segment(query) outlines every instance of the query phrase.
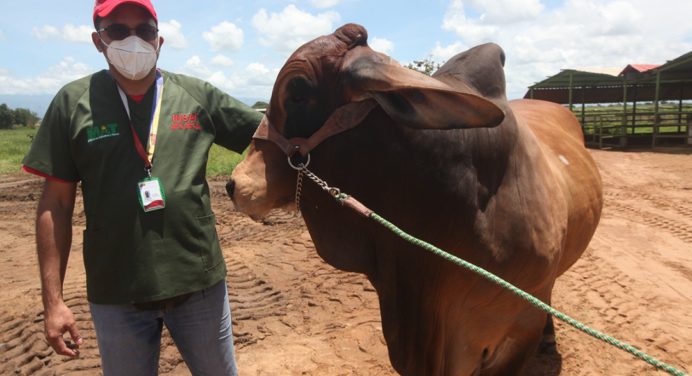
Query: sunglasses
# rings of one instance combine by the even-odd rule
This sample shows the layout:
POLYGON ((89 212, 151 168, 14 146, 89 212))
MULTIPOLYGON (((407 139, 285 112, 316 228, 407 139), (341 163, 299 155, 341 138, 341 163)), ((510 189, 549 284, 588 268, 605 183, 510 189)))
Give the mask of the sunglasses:
POLYGON ((130 36, 133 30, 137 36, 146 41, 153 41, 158 35, 158 28, 149 24, 144 23, 139 25, 134 28, 131 28, 123 24, 116 23, 97 30, 98 34, 105 30, 107 36, 112 40, 117 41, 122 40, 130 36))

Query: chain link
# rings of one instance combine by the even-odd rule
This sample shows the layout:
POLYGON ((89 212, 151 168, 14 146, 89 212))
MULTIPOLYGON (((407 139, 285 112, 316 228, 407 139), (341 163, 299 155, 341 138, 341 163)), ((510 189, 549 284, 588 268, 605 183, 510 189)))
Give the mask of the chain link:
POLYGON ((297 212, 300 212, 300 201, 302 190, 302 185, 303 169, 301 168, 302 169, 298 169, 298 173, 296 185, 295 203, 297 212))
POLYGON ((321 179, 309 170, 308 171, 307 166, 301 163, 297 166, 291 166, 298 171, 298 174, 296 184, 296 190, 295 201, 296 207, 300 212, 300 201, 302 193, 302 186, 303 176, 305 176, 309 179, 315 183, 323 190, 327 192, 336 199, 340 199, 342 197, 340 189, 335 187, 330 187, 327 182, 321 179))

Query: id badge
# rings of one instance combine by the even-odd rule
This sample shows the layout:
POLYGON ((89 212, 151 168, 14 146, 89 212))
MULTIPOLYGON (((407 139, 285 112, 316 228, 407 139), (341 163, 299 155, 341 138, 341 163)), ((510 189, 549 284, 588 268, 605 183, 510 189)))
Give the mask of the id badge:
POLYGON ((163 209, 165 206, 165 195, 161 184, 158 178, 146 178, 138 183, 139 199, 141 205, 144 211, 147 212, 163 209))

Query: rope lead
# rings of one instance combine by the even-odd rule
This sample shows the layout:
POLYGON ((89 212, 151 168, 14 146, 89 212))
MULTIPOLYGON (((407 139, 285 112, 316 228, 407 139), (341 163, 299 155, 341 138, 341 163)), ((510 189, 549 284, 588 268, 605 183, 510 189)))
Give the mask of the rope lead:
POLYGON ((331 187, 323 180, 307 169, 307 165, 301 165, 296 168, 299 172, 297 185, 296 200, 297 207, 300 211, 300 193, 302 189, 302 180, 303 174, 314 182, 323 190, 327 192, 340 203, 375 221, 405 240, 455 264, 473 272, 510 291, 540 309, 567 323, 577 329, 596 338, 627 352, 657 368, 676 376, 684 376, 688 374, 641 351, 630 345, 589 327, 552 307, 501 278, 479 267, 408 234, 374 212, 358 201, 343 193, 337 188, 331 187))
POLYGON ((645 353, 630 345, 601 332, 591 328, 582 323, 559 311, 501 278, 485 270, 462 259, 446 252, 428 243, 418 239, 408 234, 377 214, 372 212, 369 217, 405 240, 451 262, 473 272, 510 291, 533 305, 589 335, 593 337, 601 340, 627 352, 657 368, 667 372, 675 376, 684 376, 688 374, 645 353))

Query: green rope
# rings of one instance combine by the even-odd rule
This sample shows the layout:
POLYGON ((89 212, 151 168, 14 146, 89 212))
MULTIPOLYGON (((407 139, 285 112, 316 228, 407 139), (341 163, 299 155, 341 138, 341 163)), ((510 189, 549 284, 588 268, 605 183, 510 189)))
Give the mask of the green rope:
POLYGON ((668 364, 654 358, 630 345, 591 328, 561 312, 499 277, 485 270, 462 259, 448 253, 430 244, 416 238, 406 233, 374 212, 368 216, 372 219, 390 230, 402 238, 441 257, 488 279, 498 285, 507 289, 535 306, 559 319, 584 332, 596 338, 606 342, 618 348, 628 352, 638 358, 643 360, 657 368, 676 376, 683 376, 688 374, 683 371, 679 370, 668 364))

